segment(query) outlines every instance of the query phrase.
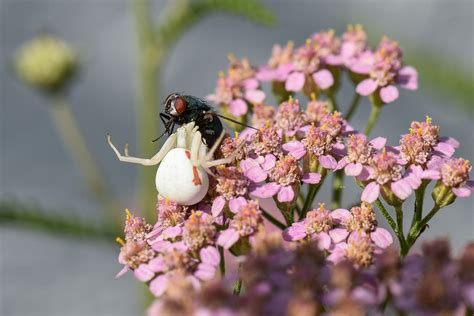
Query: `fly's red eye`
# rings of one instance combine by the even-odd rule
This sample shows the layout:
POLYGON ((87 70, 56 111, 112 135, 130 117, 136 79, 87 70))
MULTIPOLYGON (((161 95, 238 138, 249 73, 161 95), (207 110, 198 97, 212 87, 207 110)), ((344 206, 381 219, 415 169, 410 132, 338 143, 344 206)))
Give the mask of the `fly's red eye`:
POLYGON ((186 102, 184 98, 180 97, 178 97, 175 101, 175 106, 176 112, 181 114, 182 113, 186 110, 186 102))

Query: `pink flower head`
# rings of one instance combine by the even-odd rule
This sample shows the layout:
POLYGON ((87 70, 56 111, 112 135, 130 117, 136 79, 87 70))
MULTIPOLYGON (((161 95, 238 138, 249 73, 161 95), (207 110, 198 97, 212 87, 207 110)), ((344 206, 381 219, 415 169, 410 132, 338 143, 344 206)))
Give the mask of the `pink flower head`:
POLYGON ((341 56, 346 66, 353 64, 358 57, 364 52, 368 49, 367 36, 361 24, 357 24, 354 26, 350 24, 345 32, 342 37, 341 52, 341 56))
POLYGON ((252 190, 251 194, 256 197, 261 198, 268 198, 278 194, 277 199, 280 202, 290 202, 294 200, 295 195, 294 186, 298 186, 300 181, 314 184, 319 182, 321 178, 320 174, 316 173, 303 173, 298 163, 298 161, 293 155, 281 155, 276 162, 275 167, 268 171, 269 178, 272 182, 257 186, 252 190))
MULTIPOLYGON (((212 206, 212 215, 215 217, 219 216, 222 212, 224 208, 227 203, 232 204, 240 197, 247 195, 248 191, 248 187, 250 183, 249 179, 238 169, 235 167, 231 166, 229 167, 221 167, 217 168, 217 178, 216 193, 220 195, 214 199, 212 206)), ((245 160, 241 161, 244 162, 245 160)))
POLYGON ((257 104, 253 106, 252 121, 252 126, 255 128, 261 128, 267 125, 267 124, 271 126, 273 123, 276 111, 275 107, 271 106, 272 105, 261 104, 257 104))
POLYGON ((293 68, 292 60, 294 45, 290 40, 284 48, 279 45, 273 45, 272 55, 268 61, 268 63, 260 68, 257 74, 257 79, 264 81, 285 81, 289 74, 293 68))
POLYGON ((385 138, 381 137, 376 138, 369 142, 364 134, 351 134, 348 139, 347 148, 346 146, 347 154, 339 161, 336 169, 340 169, 344 168, 346 175, 356 177, 362 174, 363 172, 368 173, 367 168, 366 168, 370 163, 372 158, 372 154, 374 149, 380 149, 385 146, 386 140, 385 138))
POLYGON ((317 124, 321 121, 322 117, 328 114, 329 112, 329 106, 327 101, 320 101, 316 99, 316 96, 313 92, 311 95, 311 101, 307 103, 306 114, 307 118, 309 122, 313 122, 317 124))
POLYGON ((212 245, 214 242, 214 237, 216 233, 216 229, 213 224, 213 220, 212 216, 208 214, 201 211, 193 211, 189 217, 184 224, 183 231, 182 235, 184 243, 191 251, 196 251, 208 245, 212 245))
POLYGON ((219 77, 214 94, 208 96, 207 98, 221 106, 228 107, 229 112, 234 116, 238 117, 246 114, 248 110, 248 106, 247 103, 255 104, 264 102, 265 97, 265 93, 259 89, 259 83, 256 77, 256 72, 247 59, 238 60, 234 55, 229 55, 229 59, 230 63, 227 78, 223 72, 219 72, 219 77))
POLYGON ((330 231, 333 227, 333 219, 330 212, 326 209, 324 203, 320 203, 319 208, 309 211, 304 219, 300 222, 294 223, 283 232, 283 238, 288 241, 296 241, 305 239, 310 240, 318 239, 318 245, 323 249, 328 249, 331 245, 331 239, 329 235, 330 231))
POLYGON ((399 95, 397 84, 406 89, 413 90, 417 90, 417 70, 409 66, 402 67, 402 53, 398 43, 390 40, 385 36, 380 43, 378 48, 371 59, 371 68, 368 79, 363 80, 357 85, 356 90, 360 95, 367 96, 377 91, 382 102, 386 104, 395 101, 399 95))
POLYGON ((372 204, 379 196, 382 186, 386 187, 394 193, 399 199, 404 200, 413 192, 413 188, 407 180, 403 178, 403 167, 399 162, 399 158, 392 152, 388 152, 384 147, 382 152, 378 153, 373 156, 369 170, 369 179, 373 180, 367 184, 362 194, 361 200, 372 204))
POLYGON ((185 207, 179 205, 175 202, 159 197, 158 198, 156 208, 157 208, 158 216, 157 223, 155 224, 155 228, 160 227, 161 229, 165 229, 169 227, 173 227, 184 223, 186 212, 185 207))
POLYGON ((441 176, 441 181, 446 187, 450 187, 452 191, 456 196, 461 197, 469 197, 474 187, 473 181, 469 181, 469 172, 473 169, 469 161, 465 159, 461 158, 452 158, 446 160, 442 165, 440 170, 441 176))
POLYGON ((293 56, 293 70, 289 75, 285 83, 285 87, 287 91, 292 91, 297 92, 302 90, 308 77, 314 82, 319 89, 324 90, 328 89, 333 86, 335 80, 331 72, 325 68, 328 65, 338 65, 342 62, 338 55, 339 53, 340 43, 339 39, 334 36, 334 31, 330 30, 314 34, 311 38, 307 40, 305 45, 297 49, 293 56))
POLYGON ((271 126, 267 124, 251 136, 251 140, 249 146, 249 151, 253 152, 256 156, 264 156, 268 154, 272 154, 276 156, 282 153, 282 137, 281 132, 275 126, 271 126))
POLYGON ((289 100, 280 104, 275 119, 276 121, 275 126, 281 129, 286 137, 290 137, 294 136, 305 124, 307 120, 305 113, 300 110, 300 106, 298 98, 295 100, 290 96, 289 100))
POLYGON ((259 206, 257 202, 252 200, 248 201, 242 198, 240 198, 238 203, 231 205, 230 211, 234 213, 234 217, 230 220, 228 229, 221 231, 221 232, 217 240, 217 244, 227 249, 231 248, 240 238, 246 238, 255 234, 260 226, 263 222, 263 218, 259 210, 259 206))
POLYGON ((375 247, 383 249, 391 245, 393 241, 391 234, 385 229, 377 226, 376 216, 370 203, 362 202, 360 206, 353 207, 350 212, 344 209, 338 209, 332 212, 334 217, 343 227, 335 229, 330 232, 331 237, 334 243, 339 243, 346 240, 348 236, 350 240, 352 234, 363 232, 369 236, 375 247))

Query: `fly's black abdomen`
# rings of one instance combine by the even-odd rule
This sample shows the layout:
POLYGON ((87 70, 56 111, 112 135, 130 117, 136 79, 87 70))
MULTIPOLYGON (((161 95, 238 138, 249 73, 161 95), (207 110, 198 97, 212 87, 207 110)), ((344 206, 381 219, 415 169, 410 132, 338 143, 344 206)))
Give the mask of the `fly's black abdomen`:
POLYGON ((223 128, 222 124, 218 117, 212 112, 206 112, 199 118, 195 122, 201 134, 204 141, 208 148, 212 147, 222 132, 223 128))

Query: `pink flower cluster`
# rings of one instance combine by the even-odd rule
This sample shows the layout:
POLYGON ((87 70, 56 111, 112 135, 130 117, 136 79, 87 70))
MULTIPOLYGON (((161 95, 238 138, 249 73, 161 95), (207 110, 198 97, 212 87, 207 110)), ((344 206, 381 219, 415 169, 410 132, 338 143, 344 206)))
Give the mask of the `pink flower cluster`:
POLYGON ((290 241, 304 241, 311 242, 315 239, 320 248, 325 250, 329 253, 327 260, 333 263, 338 263, 345 259, 349 260, 358 266, 366 267, 372 264, 375 255, 392 244, 393 240, 391 234, 384 228, 378 227, 376 217, 371 204, 363 202, 360 206, 353 207, 350 211, 345 209, 338 209, 331 211, 327 210, 322 202, 318 209, 314 209, 308 212, 303 220, 294 224, 283 232, 283 239, 290 241))
POLYGON ((410 255, 402 260, 393 248, 388 248, 379 253, 375 265, 368 267, 356 267, 347 260, 329 266, 325 265, 323 252, 309 243, 301 244, 297 247, 286 247, 272 233, 256 238, 253 251, 247 256, 242 264, 242 279, 246 287, 245 291, 238 296, 229 291, 231 287, 227 279, 205 285, 201 291, 197 291, 188 280, 180 276, 174 278, 169 292, 151 306, 148 311, 148 316, 201 315, 224 315, 228 316, 249 315, 279 315, 302 316, 335 315, 383 315, 386 307, 398 314, 434 316, 439 315, 468 315, 474 306, 473 286, 474 243, 469 244, 457 258, 451 258, 448 241, 440 239, 424 243, 422 253, 410 255))

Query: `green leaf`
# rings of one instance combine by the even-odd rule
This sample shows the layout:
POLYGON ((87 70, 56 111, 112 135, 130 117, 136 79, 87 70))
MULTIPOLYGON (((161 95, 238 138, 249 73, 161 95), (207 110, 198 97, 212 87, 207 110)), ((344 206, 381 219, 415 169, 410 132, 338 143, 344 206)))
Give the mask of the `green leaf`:
POLYGON ((48 210, 32 205, 26 205, 18 202, 6 201, 0 201, 0 225, 12 225, 29 228, 45 232, 74 237, 98 239, 110 241, 114 241, 116 236, 122 233, 118 228, 108 225, 101 225, 94 222, 86 222, 71 215, 66 216, 58 211, 48 210))

